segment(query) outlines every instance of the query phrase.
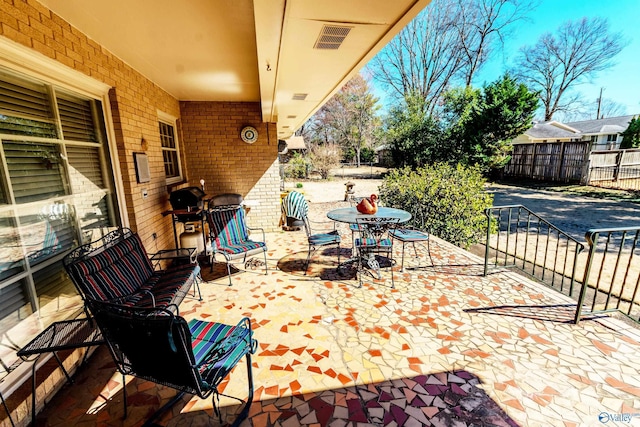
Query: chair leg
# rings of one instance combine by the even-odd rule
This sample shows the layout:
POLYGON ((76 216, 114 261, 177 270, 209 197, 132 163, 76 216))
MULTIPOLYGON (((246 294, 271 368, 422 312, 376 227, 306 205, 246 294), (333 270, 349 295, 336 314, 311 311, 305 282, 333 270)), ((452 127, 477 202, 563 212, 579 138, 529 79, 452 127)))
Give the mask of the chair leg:
POLYGON ((304 275, 307 275, 307 272, 310 261, 310 255, 313 249, 314 250, 316 249, 311 247, 311 246, 309 246, 307 258, 305 264, 304 271, 304 275))
POLYGON ((232 425, 232 427, 238 427, 243 420, 247 418, 253 399, 254 392, 253 388, 253 383, 251 361, 251 352, 246 354, 248 377, 248 397, 244 407, 232 425))
POLYGON ((127 407, 127 401, 126 382, 126 378, 124 374, 122 374, 123 386, 123 396, 124 414, 123 419, 126 419, 128 414, 127 407))
POLYGON ((231 274, 230 267, 230 263, 228 259, 227 262, 226 262, 228 274, 229 284, 228 286, 232 286, 231 274))
POLYGON ((265 275, 268 275, 267 257, 266 254, 267 250, 263 251, 264 259, 265 271, 265 275))

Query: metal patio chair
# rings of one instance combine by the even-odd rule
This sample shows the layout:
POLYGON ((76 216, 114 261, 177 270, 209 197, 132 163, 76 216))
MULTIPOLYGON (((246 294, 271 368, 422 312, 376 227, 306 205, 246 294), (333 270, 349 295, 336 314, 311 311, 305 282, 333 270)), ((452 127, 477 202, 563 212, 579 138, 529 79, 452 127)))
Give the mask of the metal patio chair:
POLYGON ((380 265, 377 257, 382 257, 390 264, 392 288, 395 287, 394 281, 393 268, 395 262, 393 258, 393 242, 390 236, 391 231, 396 229, 398 222, 398 218, 386 217, 365 216, 361 218, 356 218, 359 236, 355 238, 355 247, 357 251, 359 259, 357 264, 359 281, 359 286, 362 287, 362 274, 368 266, 367 272, 373 275, 370 270, 375 270, 379 280, 381 278, 380 265))
MULTIPOLYGON (((218 387, 236 365, 246 356, 248 376, 248 394, 245 405, 233 424, 237 426, 247 417, 253 398, 253 385, 251 359, 257 348, 257 341, 253 339, 250 320, 244 317, 236 326, 193 319, 188 321, 168 309, 158 308, 140 308, 120 305, 89 299, 87 303, 105 340, 118 369, 123 376, 123 385, 126 374, 179 390, 178 394, 159 409, 146 421, 145 425, 153 425, 154 420, 178 401, 185 393, 196 395, 204 399, 212 396, 214 411, 222 424, 222 416, 217 404, 220 395, 218 387)), ((127 418, 127 404, 126 387, 124 387, 124 417, 127 418)), ((225 395, 243 403, 245 399, 225 395)))
POLYGON ((308 250, 304 271, 306 276, 310 260, 311 253, 322 247, 333 246, 337 246, 338 258, 338 266, 340 263, 340 250, 341 238, 339 232, 337 231, 335 222, 333 222, 333 229, 320 233, 317 227, 324 223, 328 223, 330 221, 310 221, 308 214, 309 207, 306 200, 302 194, 298 192, 292 191, 283 200, 282 205, 283 213, 287 220, 291 219, 302 222, 307 236, 308 250))
POLYGON ((389 232, 392 238, 402 243, 402 252, 401 271, 404 271, 405 244, 411 243, 414 250, 415 258, 418 262, 417 266, 410 268, 414 269, 427 267, 419 264, 419 256, 416 248, 416 244, 421 244, 426 245, 428 255, 432 266, 434 265, 430 250, 430 244, 429 233, 412 227, 399 227, 389 232))
POLYGON ((239 205, 226 206, 212 207, 207 212, 207 218, 210 236, 210 254, 211 270, 212 272, 216 254, 222 255, 226 262, 230 286, 232 285, 231 278, 231 265, 234 261, 242 260, 245 270, 249 267, 255 267, 261 262, 250 258, 255 255, 262 253, 264 258, 265 275, 268 274, 266 254, 267 249, 264 230, 260 228, 247 228, 245 217, 246 213, 243 207, 239 205), (262 235, 262 241, 253 240, 249 238, 249 231, 260 231, 262 235))

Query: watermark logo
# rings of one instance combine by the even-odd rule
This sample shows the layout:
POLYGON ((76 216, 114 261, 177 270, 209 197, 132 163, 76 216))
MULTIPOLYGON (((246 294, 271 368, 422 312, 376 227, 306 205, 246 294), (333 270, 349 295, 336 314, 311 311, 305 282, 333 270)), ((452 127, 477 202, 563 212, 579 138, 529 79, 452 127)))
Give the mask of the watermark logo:
POLYGON ((617 422, 630 423, 634 417, 640 417, 640 413, 617 413, 601 412, 598 416, 598 420, 602 423, 617 422))

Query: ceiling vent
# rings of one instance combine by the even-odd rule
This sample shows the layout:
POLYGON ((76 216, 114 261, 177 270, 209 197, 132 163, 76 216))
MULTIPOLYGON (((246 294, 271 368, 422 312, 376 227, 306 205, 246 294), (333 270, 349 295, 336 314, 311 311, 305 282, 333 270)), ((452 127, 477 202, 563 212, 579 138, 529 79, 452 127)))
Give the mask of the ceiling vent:
POLYGON ((336 50, 340 47, 347 36, 353 27, 326 25, 321 29, 320 34, 314 46, 315 49, 336 50))
POLYGON ((303 93, 294 93, 292 97, 292 100, 301 100, 301 101, 305 100, 308 95, 309 94, 303 93))
POLYGON ((297 115, 289 115, 288 114, 287 119, 293 119, 297 118, 297 115))

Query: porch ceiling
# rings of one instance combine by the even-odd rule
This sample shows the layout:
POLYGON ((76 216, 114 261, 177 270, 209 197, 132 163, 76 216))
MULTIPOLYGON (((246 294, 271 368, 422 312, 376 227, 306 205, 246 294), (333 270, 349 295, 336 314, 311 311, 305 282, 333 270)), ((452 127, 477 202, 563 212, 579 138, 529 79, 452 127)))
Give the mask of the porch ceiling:
POLYGON ((278 122, 278 138, 287 138, 300 126, 420 11, 428 4, 431 0, 252 0, 191 0, 187 2, 168 0, 112 0, 107 2, 94 0, 40 0, 43 4, 168 92, 180 100, 261 102, 264 121, 278 122), (313 48, 324 25, 351 28, 339 49, 325 50, 313 48), (293 99, 295 94, 307 94, 303 99, 293 99))

